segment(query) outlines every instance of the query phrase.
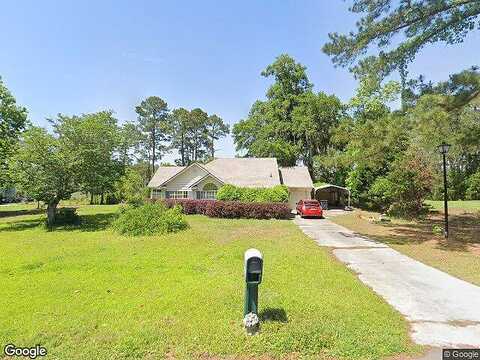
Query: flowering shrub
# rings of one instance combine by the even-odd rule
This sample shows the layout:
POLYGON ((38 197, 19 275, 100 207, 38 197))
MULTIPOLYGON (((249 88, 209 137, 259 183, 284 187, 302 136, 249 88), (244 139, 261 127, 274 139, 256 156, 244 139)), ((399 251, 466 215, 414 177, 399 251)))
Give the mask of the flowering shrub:
POLYGON ((179 205, 182 207, 184 214, 199 214, 211 217, 224 218, 243 218, 266 219, 287 219, 291 214, 287 204, 281 203, 265 203, 251 202, 229 201, 207 200, 181 199, 168 199, 166 200, 159 200, 169 208, 179 205))
POLYGON ((208 204, 216 200, 205 200, 183 199, 167 199, 163 200, 158 200, 164 203, 168 208, 172 208, 176 205, 180 205, 183 210, 183 213, 188 215, 193 214, 197 214, 206 215, 206 209, 208 204))

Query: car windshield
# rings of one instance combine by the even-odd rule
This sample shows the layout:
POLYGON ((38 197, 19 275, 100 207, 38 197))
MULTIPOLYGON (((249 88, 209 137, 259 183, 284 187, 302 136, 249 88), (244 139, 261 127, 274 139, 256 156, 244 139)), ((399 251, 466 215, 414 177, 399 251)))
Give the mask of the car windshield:
POLYGON ((318 207, 321 205, 316 201, 305 201, 304 203, 306 207, 318 207))

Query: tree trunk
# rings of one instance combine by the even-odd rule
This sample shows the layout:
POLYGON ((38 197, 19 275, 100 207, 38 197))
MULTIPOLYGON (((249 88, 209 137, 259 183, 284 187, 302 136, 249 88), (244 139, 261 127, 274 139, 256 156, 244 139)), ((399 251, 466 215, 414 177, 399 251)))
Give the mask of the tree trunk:
POLYGON ((181 159, 182 166, 185 166, 185 143, 183 134, 182 134, 180 147, 181 159))
POLYGON ((148 151, 147 168, 147 181, 151 181, 150 180, 152 176, 151 171, 151 152, 149 147, 148 151))
POLYGON ((52 227, 55 223, 56 211, 56 209, 58 205, 58 201, 55 200, 54 202, 48 203, 47 210, 47 223, 48 227, 52 227))
POLYGON ((213 161, 215 153, 214 144, 214 139, 212 136, 211 143, 211 157, 213 161))
POLYGON ((100 205, 104 205, 104 193, 102 193, 101 196, 100 205))
POLYGON ((155 129, 153 129, 152 134, 152 173, 151 171, 152 177, 155 172, 156 153, 156 134, 155 129))
POLYGON ((90 192, 90 205, 93 205, 94 201, 94 196, 93 192, 90 192))

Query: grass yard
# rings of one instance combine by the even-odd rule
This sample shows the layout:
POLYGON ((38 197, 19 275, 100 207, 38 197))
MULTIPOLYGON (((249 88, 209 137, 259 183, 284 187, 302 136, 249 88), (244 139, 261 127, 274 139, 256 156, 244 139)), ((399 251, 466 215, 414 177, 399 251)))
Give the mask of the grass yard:
MULTIPOLYGON (((449 211, 454 213, 469 212, 475 212, 480 211, 480 200, 470 200, 468 201, 449 201, 448 203, 449 211)), ((444 201, 440 201, 426 200, 426 204, 431 206, 432 210, 443 211, 444 205, 444 201)))
POLYGON ((225 357, 256 358, 377 359, 415 353, 421 350, 409 342, 407 322, 327 252, 305 237, 291 221, 276 221, 211 219, 203 216, 188 216, 190 229, 179 233, 154 237, 128 238, 112 233, 108 227, 117 208, 113 206, 84 206, 80 208, 83 223, 82 227, 59 229, 49 232, 42 225, 45 216, 36 213, 35 207, 0 206, 0 309, 0 344, 12 343, 25 346, 40 344, 48 349, 50 358, 73 359, 123 359, 132 358, 153 359, 220 358, 225 357), (241 324, 243 307, 243 252, 250 247, 257 247, 263 252, 265 260, 264 282, 260 286, 260 315, 263 320, 261 333, 253 337, 246 336, 241 324))
MULTIPOLYGON (((435 211, 423 220, 409 221, 394 219, 389 223, 372 222, 371 219, 378 219, 379 214, 360 210, 356 210, 351 213, 334 217, 331 220, 360 234, 385 243, 403 253, 424 263, 437 268, 474 284, 480 285, 480 211, 475 210, 475 202, 455 202, 450 212, 449 223, 450 232, 449 241, 445 240, 441 234, 434 234, 433 230, 434 226, 443 228, 443 212, 435 211), (460 203, 468 203, 466 208, 454 208, 460 203)), ((436 203, 429 202, 436 207, 436 203)))

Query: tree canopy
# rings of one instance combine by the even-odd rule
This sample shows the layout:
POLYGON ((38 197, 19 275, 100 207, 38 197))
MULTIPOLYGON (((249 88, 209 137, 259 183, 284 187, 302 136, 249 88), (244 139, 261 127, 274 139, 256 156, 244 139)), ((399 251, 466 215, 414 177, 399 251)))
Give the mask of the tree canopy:
POLYGON ((138 116, 138 128, 142 134, 141 147, 143 159, 150 163, 150 174, 154 173, 157 160, 160 159, 167 149, 163 143, 169 139, 169 130, 167 120, 169 111, 167 103, 159 97, 155 96, 150 96, 141 102, 135 109, 138 116))
POLYGON ((344 108, 339 99, 333 95, 328 95, 322 92, 316 94, 312 90, 313 86, 309 80, 304 66, 298 63, 288 55, 282 54, 262 72, 262 76, 273 77, 274 82, 267 91, 265 101, 258 100, 252 106, 247 118, 234 125, 233 133, 237 151, 243 151, 245 156, 266 157, 276 157, 281 166, 291 166, 303 162, 312 171, 313 157, 328 150, 331 135, 331 131, 343 115, 344 108))
POLYGON ((12 156, 15 145, 21 133, 27 124, 27 110, 23 107, 18 105, 14 97, 6 87, 0 78, 0 188, 9 184, 8 158, 12 156))
POLYGON ((79 161, 71 151, 71 144, 50 134, 44 129, 37 127, 32 127, 24 132, 20 143, 15 154, 11 160, 12 174, 14 178, 15 184, 18 189, 36 200, 45 202, 47 205, 48 225, 54 225, 57 206, 61 200, 69 199, 72 193, 78 190, 79 161))
POLYGON ((121 152, 126 150, 120 148, 123 133, 111 111, 101 111, 101 112, 68 117, 70 116, 59 114, 56 120, 51 120, 56 134, 65 147, 69 147, 71 155, 76 159, 78 176, 79 190, 91 195, 92 203, 94 195, 100 195, 103 203, 104 194, 113 191, 113 186, 117 178, 123 174, 123 161, 121 152))
POLYGON ((171 132, 171 138, 170 149, 176 150, 181 158, 176 160, 177 165, 185 166, 195 161, 206 161, 215 157, 215 142, 229 134, 229 127, 217 114, 209 115, 200 108, 196 108, 190 111, 184 108, 173 109, 169 121, 171 132))
POLYGON ((351 66, 355 72, 362 73, 368 68, 377 72, 383 77, 395 70, 400 70, 413 60, 418 52, 426 45, 437 42, 443 42, 447 44, 453 44, 462 42, 467 34, 479 26, 480 4, 479 0, 402 0, 398 1, 388 0, 354 0, 349 10, 361 17, 356 26, 356 30, 346 34, 333 33, 329 34, 330 41, 323 48, 324 52, 332 57, 334 64, 342 66, 351 66), (375 55, 370 55, 369 51, 372 47, 376 47, 375 55))

